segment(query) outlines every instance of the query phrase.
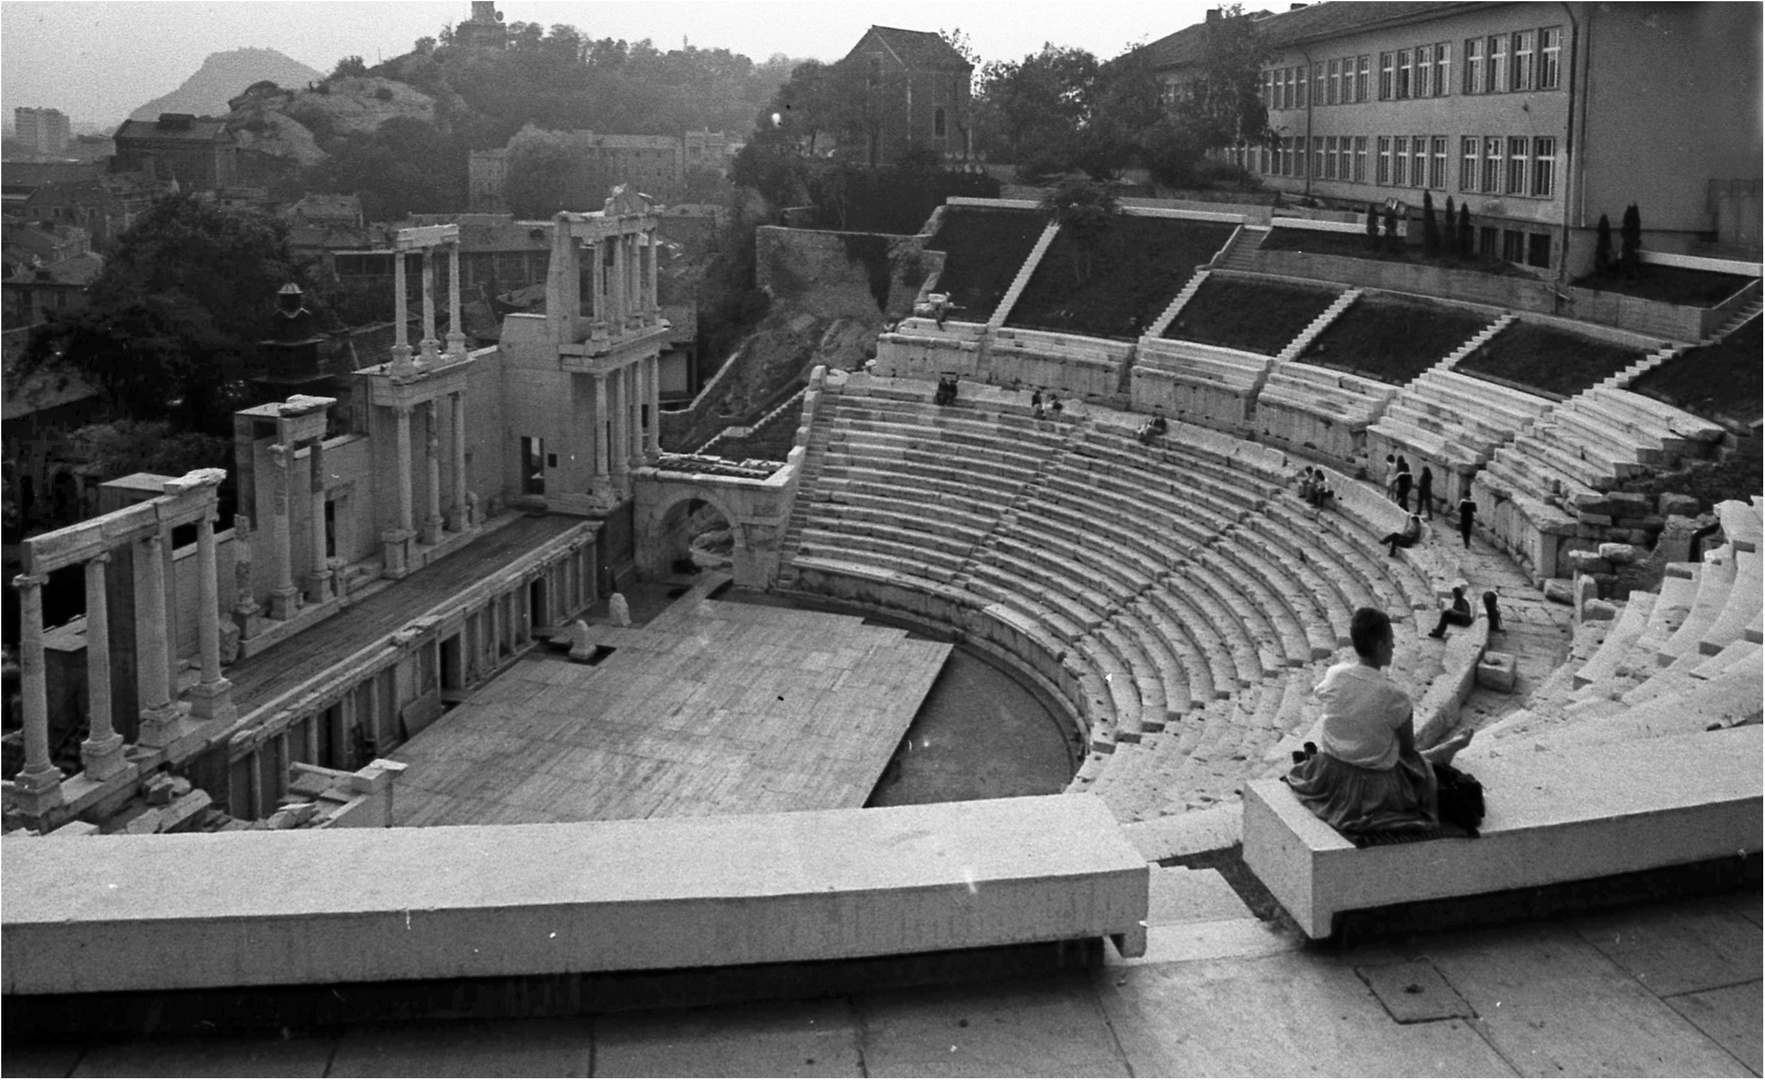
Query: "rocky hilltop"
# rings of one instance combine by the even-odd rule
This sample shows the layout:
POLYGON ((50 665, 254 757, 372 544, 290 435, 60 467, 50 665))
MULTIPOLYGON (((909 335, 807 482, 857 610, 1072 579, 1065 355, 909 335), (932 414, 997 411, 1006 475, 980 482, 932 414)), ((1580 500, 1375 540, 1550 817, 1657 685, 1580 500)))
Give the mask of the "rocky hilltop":
POLYGON ((256 85, 228 102, 228 127, 239 140, 240 148, 306 166, 323 161, 327 156, 319 143, 328 138, 372 133, 388 120, 400 117, 434 123, 436 116, 436 101, 399 80, 365 76, 338 78, 319 83, 315 89, 273 87, 256 85))
POLYGON ((254 84, 265 81, 292 88, 303 88, 311 82, 324 79, 324 74, 269 48, 243 48, 210 54, 200 69, 175 90, 143 105, 131 113, 131 119, 152 120, 162 113, 189 113, 197 115, 220 116, 226 112, 229 101, 254 84))

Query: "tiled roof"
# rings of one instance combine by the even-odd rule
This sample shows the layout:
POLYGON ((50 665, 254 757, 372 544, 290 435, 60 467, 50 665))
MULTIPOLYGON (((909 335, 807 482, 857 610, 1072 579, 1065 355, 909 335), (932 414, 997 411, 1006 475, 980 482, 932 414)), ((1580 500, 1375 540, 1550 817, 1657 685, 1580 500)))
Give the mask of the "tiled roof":
POLYGON ((969 69, 973 66, 936 32, 911 30, 873 25, 849 55, 854 55, 870 40, 877 40, 906 67, 914 69, 969 69))
MULTIPOLYGON (((1274 14, 1250 13, 1270 47, 1281 48, 1364 30, 1384 23, 1436 17, 1494 5, 1483 3, 1442 3, 1417 0, 1332 0, 1274 14)), ((1197 23, 1143 46, 1155 68, 1175 67, 1195 62, 1200 58, 1207 23, 1197 23)))

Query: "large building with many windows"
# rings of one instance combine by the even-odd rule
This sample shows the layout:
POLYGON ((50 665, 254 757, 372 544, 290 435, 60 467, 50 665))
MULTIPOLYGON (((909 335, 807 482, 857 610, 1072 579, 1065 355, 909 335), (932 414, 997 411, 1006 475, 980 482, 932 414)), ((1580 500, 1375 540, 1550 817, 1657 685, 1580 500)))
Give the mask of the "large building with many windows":
MULTIPOLYGON (((1753 3, 1383 3, 1331 2, 1251 15, 1268 49, 1260 83, 1273 141, 1235 148, 1231 156, 1270 187, 1325 204, 1360 208, 1372 202, 1416 214, 1427 191, 1438 208, 1449 198, 1469 206, 1480 253, 1570 276, 1591 265, 1596 224, 1603 213, 1616 229, 1628 204, 1639 206, 1646 246, 1656 250, 1758 256, 1760 245, 1761 127, 1761 6, 1753 3)), ((1145 48, 1164 82, 1181 83, 1199 65, 1218 12, 1145 48)))

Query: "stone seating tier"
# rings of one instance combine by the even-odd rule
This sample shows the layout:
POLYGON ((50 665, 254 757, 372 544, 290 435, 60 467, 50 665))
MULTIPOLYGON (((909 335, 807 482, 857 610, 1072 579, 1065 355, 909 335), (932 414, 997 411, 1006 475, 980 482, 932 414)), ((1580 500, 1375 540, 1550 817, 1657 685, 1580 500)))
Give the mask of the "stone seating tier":
POLYGON ((1465 767, 1502 798, 1493 798, 1479 838, 1357 848, 1317 818, 1278 780, 1253 781, 1245 792, 1243 826, 1244 860, 1311 938, 1329 937, 1336 929, 1339 914, 1446 897, 1466 897, 1661 868, 1761 850, 1761 726, 1751 725, 1719 731, 1622 741, 1606 745, 1478 754, 1477 743, 1461 757, 1465 767))
POLYGON ((1607 460, 1590 460, 1582 456, 1579 448, 1569 446, 1544 433, 1546 428, 1535 428, 1533 434, 1522 434, 1514 442, 1498 451, 1497 458, 1505 456, 1511 461, 1523 462, 1531 473, 1546 479, 1559 481, 1566 490, 1591 491, 1596 492, 1610 489, 1617 481, 1615 464, 1607 460))
POLYGON ((1256 667, 1251 674, 1252 681, 1259 681, 1264 674, 1276 671, 1287 665, 1288 659, 1279 626, 1271 610, 1271 604, 1277 604, 1259 584, 1229 569, 1223 559, 1214 556, 1214 548, 1203 549, 1202 557, 1180 568, 1166 587, 1176 588, 1185 583, 1202 591, 1197 598, 1203 605, 1209 606, 1213 617, 1230 619, 1236 617, 1255 646, 1256 667))
POLYGON ((1411 399, 1435 403, 1443 410, 1439 415, 1472 417, 1509 437, 1523 429, 1551 406, 1549 399, 1455 372, 1430 369, 1406 388, 1413 392, 1411 399))
POLYGON ((1614 475, 1622 479, 1676 464, 1681 453, 1665 448, 1661 439, 1629 433, 1595 416, 1559 405, 1552 410, 1534 431, 1569 446, 1577 448, 1590 460, 1612 464, 1614 475))
POLYGON ((1612 428, 1666 444, 1672 453, 1695 452, 1697 447, 1722 439, 1723 432, 1720 426, 1670 405, 1626 390, 1613 388, 1593 388, 1569 400, 1563 407, 1594 417, 1612 428))
POLYGON ((1134 371, 1136 376, 1159 376, 1179 381, 1215 387, 1238 393, 1254 393, 1267 373, 1271 361, 1269 357, 1185 341, 1142 338, 1136 355, 1134 371))

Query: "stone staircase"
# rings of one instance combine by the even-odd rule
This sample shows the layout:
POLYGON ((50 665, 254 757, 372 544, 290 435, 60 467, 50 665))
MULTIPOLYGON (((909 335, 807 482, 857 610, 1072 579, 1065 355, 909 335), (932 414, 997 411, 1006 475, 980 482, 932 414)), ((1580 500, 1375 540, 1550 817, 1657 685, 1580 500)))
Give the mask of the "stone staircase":
POLYGON ((1267 226, 1247 225, 1240 229, 1211 265, 1210 269, 1233 270, 1256 273, 1259 265, 1255 254, 1272 229, 1267 226))
POLYGON ((1285 347, 1275 357, 1277 365, 1297 359, 1319 334, 1363 295, 1362 290, 1351 288, 1344 292, 1321 313, 1285 347))
POLYGON ((1011 284, 987 323, 988 331, 995 331, 1004 325, 1014 305, 1032 277, 1042 258, 1059 233, 1059 223, 1049 222, 1019 269, 1011 284))
POLYGON ((1445 358, 1432 371, 1451 371, 1462 361, 1503 330, 1515 322, 1517 317, 1512 312, 1504 312, 1497 319, 1475 335, 1445 358))
POLYGON ((1147 329, 1144 336, 1158 339, 1174 321, 1182 309, 1197 292, 1209 277, 1210 268, 1202 267, 1194 274, 1162 313, 1147 329))

